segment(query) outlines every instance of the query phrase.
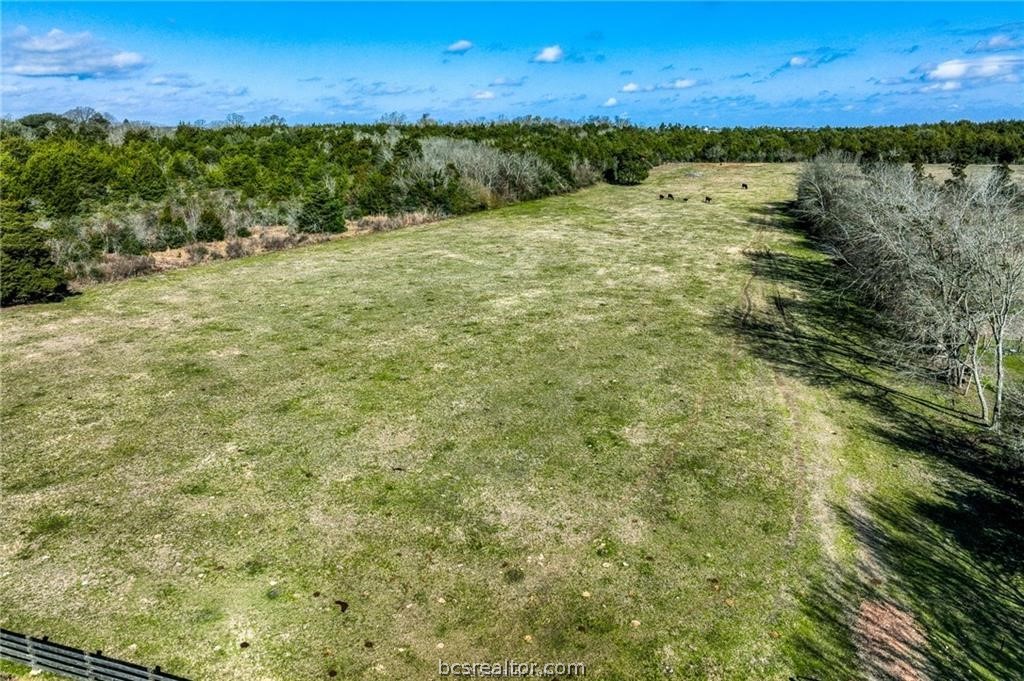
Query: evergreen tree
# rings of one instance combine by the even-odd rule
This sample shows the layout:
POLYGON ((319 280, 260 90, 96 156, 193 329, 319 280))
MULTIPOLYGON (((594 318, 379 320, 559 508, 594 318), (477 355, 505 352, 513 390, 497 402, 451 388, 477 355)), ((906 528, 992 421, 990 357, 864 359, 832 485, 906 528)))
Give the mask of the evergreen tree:
POLYGON ((191 241, 191 236, 183 218, 173 214, 170 204, 165 204, 157 219, 157 236, 155 246, 160 249, 180 248, 191 241))
POLYGON ((951 163, 950 169, 951 171, 951 178, 945 181, 945 186, 950 189, 961 189, 965 187, 967 178, 966 170, 968 163, 960 158, 951 163))
POLYGON ((219 216, 213 208, 206 206, 202 210, 199 217, 196 233, 196 239, 199 241, 219 241, 225 239, 225 230, 222 222, 219 216))
POLYGON ((623 185, 634 185, 639 184, 647 178, 651 165, 644 155, 634 149, 625 149, 616 154, 613 161, 612 167, 607 170, 605 174, 606 179, 609 183, 623 185))
POLYGON ((340 233, 346 230, 343 205, 333 193, 328 190, 324 183, 319 182, 304 203, 297 221, 299 230, 306 232, 340 233))
POLYGON ((7 306, 35 302, 59 300, 67 295, 67 278, 62 269, 53 262, 51 252, 45 241, 45 234, 33 225, 30 217, 5 201, 0 208, 0 290, 0 305, 7 306))

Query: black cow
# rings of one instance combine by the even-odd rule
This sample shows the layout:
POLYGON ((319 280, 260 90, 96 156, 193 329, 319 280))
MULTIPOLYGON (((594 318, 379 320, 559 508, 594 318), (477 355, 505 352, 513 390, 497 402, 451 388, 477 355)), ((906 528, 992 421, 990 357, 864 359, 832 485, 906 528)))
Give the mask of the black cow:
POLYGON ((683 197, 682 200, 683 202, 687 202, 688 201, 688 197, 683 197))
POLYGON ((674 198, 673 194, 669 193, 666 197, 669 200, 674 200, 674 198))
POLYGON ((660 194, 659 194, 658 198, 660 199, 658 200, 662 200, 666 197, 664 195, 660 194))
POLYGON ((705 196, 704 201, 704 203, 708 203, 709 205, 712 201, 712 198, 709 196, 705 196))
POLYGON ((741 188, 745 190, 748 189, 748 185, 746 183, 742 183, 741 186, 741 188))

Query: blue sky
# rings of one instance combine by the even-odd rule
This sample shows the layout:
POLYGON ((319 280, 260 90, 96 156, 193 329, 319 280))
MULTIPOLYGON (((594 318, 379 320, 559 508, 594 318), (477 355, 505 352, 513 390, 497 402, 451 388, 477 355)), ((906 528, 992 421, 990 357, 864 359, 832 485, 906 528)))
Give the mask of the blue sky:
POLYGON ((2 3, 2 111, 5 116, 89 106, 121 118, 161 123, 220 119, 237 112, 251 122, 275 113, 294 123, 375 120, 393 111, 414 119, 425 113, 444 121, 533 115, 575 118, 594 116, 622 117, 645 124, 820 126, 1024 118, 1024 3, 534 3, 68 3, 2 3))

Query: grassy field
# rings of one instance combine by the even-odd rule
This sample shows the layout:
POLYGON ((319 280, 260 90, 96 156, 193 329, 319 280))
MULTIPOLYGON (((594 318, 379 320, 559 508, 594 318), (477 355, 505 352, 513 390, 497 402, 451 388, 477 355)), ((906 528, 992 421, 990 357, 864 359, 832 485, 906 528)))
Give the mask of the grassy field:
POLYGON ((200 679, 436 678, 438 661, 584 662, 591 679, 961 678, 1007 679, 1024 671, 1024 609, 1019 481, 970 454, 976 443, 953 419, 962 405, 895 380, 870 347, 862 312, 827 292, 828 263, 793 230, 779 206, 793 196, 795 165, 725 165, 660 167, 642 187, 606 186, 425 226, 98 286, 62 303, 3 311, 3 494, 0 511, 0 622, 9 627, 200 679), (659 202, 659 191, 691 199, 659 202))

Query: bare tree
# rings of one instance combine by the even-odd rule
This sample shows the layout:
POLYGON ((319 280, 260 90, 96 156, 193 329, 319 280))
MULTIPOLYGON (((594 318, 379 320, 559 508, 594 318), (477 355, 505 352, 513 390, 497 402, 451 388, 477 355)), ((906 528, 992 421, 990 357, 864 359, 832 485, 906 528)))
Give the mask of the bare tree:
POLYGON ((904 340, 900 350, 941 369, 947 383, 965 390, 970 382, 977 394, 981 421, 998 430, 1003 417, 1007 378, 1005 363, 1007 341, 1024 316, 1024 227, 1018 194, 1007 182, 1006 172, 995 172, 987 179, 971 179, 964 174, 955 182, 941 186, 904 165, 877 163, 859 172, 845 158, 822 158, 806 165, 798 185, 799 209, 840 260, 863 295, 879 308, 904 340))
POLYGON ((188 194, 179 199, 179 207, 182 213, 183 219, 190 234, 195 236, 199 228, 200 216, 202 212, 202 203, 199 197, 194 194, 188 194))

